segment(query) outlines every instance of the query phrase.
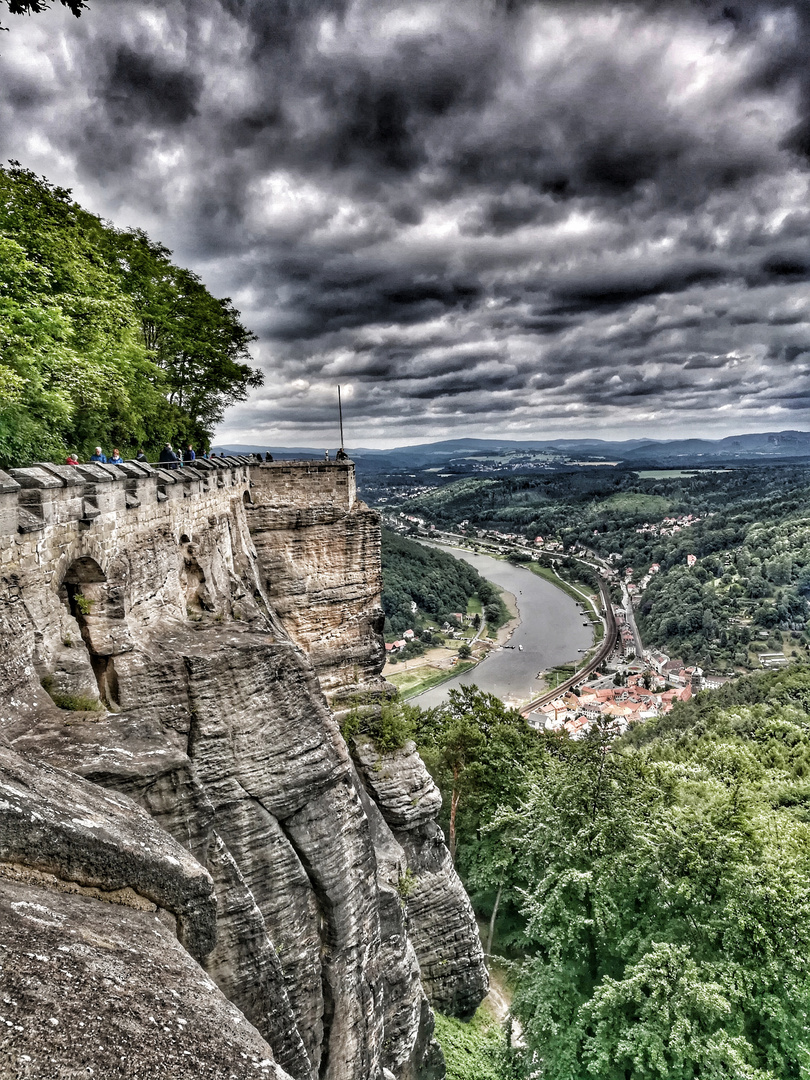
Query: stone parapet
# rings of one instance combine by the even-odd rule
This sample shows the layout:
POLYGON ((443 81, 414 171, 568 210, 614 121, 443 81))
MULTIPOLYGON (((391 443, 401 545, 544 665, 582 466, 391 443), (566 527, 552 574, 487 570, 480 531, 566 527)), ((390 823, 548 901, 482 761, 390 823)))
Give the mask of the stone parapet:
POLYGON ((311 508, 321 503, 330 505, 340 512, 349 513, 353 508, 357 498, 354 466, 353 462, 275 461, 251 466, 251 486, 261 490, 265 497, 263 501, 279 509, 290 507, 298 509, 311 508))
POLYGON ((244 488, 246 507, 255 505, 249 489, 260 489, 263 502, 270 502, 281 510, 331 507, 343 512, 351 511, 357 498, 353 464, 298 461, 259 463, 247 457, 230 457, 196 461, 193 465, 170 469, 130 460, 119 466, 95 463, 72 466, 44 462, 28 467, 0 471, 0 536, 39 532, 49 526, 61 526, 72 522, 87 526, 103 514, 127 515, 132 512, 166 503, 171 504, 223 489, 244 488))
POLYGON ((6 473, 0 471, 0 535, 8 536, 41 531, 50 526, 64 526, 72 523, 87 526, 101 516, 111 514, 124 516, 139 509, 200 495, 218 487, 250 486, 249 467, 241 462, 223 462, 214 473, 206 469, 184 467, 173 470, 155 469, 148 465, 132 461, 118 466, 91 463, 77 466, 60 465, 43 462, 27 468, 12 468, 6 473))

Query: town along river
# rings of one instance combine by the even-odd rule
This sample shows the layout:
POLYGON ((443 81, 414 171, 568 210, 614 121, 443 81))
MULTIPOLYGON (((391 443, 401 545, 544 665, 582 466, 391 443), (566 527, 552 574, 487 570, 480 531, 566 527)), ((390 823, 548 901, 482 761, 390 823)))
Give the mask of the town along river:
POLYGON ((476 666, 409 700, 425 708, 441 704, 452 687, 475 684, 482 690, 493 693, 508 704, 517 704, 536 696, 542 689, 537 674, 562 663, 577 663, 585 650, 590 649, 594 639, 592 626, 574 599, 545 579, 520 566, 468 551, 442 546, 442 550, 468 562, 483 576, 515 596, 520 622, 506 644, 515 647, 496 650, 476 666))

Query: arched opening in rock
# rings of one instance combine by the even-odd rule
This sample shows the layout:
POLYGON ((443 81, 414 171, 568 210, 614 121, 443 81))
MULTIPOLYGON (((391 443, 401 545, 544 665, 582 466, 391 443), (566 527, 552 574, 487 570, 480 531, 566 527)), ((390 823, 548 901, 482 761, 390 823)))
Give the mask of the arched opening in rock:
POLYGON ((76 559, 68 570, 63 580, 60 595, 63 601, 67 604, 72 615, 82 627, 82 617, 91 611, 96 602, 96 589, 84 590, 83 585, 97 585, 106 583, 106 577, 102 569, 94 559, 87 557, 76 559))
POLYGON ((82 557, 72 563, 65 576, 59 591, 60 597, 78 624, 82 639, 87 649, 101 700, 113 708, 119 705, 119 684, 109 643, 112 636, 108 624, 113 620, 118 620, 120 616, 110 608, 106 576, 97 562, 89 557, 82 557))
POLYGON ((243 501, 246 506, 254 506, 249 490, 245 490, 243 494, 243 501))
POLYGON ((189 535, 185 533, 182 533, 179 539, 179 544, 187 544, 191 543, 191 539, 189 535))

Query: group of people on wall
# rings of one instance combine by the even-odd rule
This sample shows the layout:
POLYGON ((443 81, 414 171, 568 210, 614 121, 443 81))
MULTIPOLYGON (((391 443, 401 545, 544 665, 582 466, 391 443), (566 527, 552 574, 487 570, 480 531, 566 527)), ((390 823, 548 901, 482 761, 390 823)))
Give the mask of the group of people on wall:
MULTIPOLYGON (((192 464, 198 457, 191 444, 180 451, 175 451, 168 441, 160 454, 157 464, 169 470, 192 464)), ((118 448, 114 448, 110 457, 104 453, 101 446, 96 446, 89 459, 89 463, 113 464, 120 465, 125 461, 118 448)), ((259 452, 249 455, 258 461, 273 462, 273 455, 268 451, 263 455, 259 452)), ((80 464, 79 456, 74 452, 70 452, 65 459, 65 464, 74 466, 80 464)), ((348 461, 348 455, 342 446, 335 454, 335 461, 348 461)), ((201 452, 199 456, 203 461, 218 457, 216 452, 210 452, 206 449, 201 452)), ((143 449, 139 449, 134 460, 141 462, 149 462, 143 449)), ((329 462, 329 451, 325 450, 325 461, 329 462)), ((222 451, 219 456, 225 458, 226 454, 222 451)))
MULTIPOLYGON (((161 452, 158 463, 170 468, 177 468, 184 464, 192 464, 198 457, 191 444, 179 452, 175 452, 171 444, 167 442, 161 452)), ((105 454, 101 446, 96 446, 93 454, 88 458, 89 463, 113 464, 120 465, 125 461, 118 448, 114 448, 111 455, 105 454)), ((77 465, 81 463, 76 452, 70 452, 65 459, 65 465, 77 465)), ((143 449, 139 449, 134 460, 141 462, 148 462, 148 458, 143 449)), ((200 453, 199 457, 204 460, 208 460, 212 456, 217 456, 206 449, 200 453)))

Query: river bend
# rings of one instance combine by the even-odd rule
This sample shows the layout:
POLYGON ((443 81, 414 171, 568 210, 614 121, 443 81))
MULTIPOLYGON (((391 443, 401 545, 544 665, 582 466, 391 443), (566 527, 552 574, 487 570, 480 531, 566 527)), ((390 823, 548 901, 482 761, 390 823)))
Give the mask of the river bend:
POLYGON ((425 708, 441 704, 452 687, 474 684, 481 689, 494 694, 508 704, 517 704, 537 695, 540 685, 537 674, 559 664, 579 661, 584 651, 591 648, 594 638, 593 629, 577 602, 551 583, 523 567, 485 555, 441 545, 441 550, 468 562, 484 577, 514 595, 521 621, 506 644, 514 647, 494 651, 478 665, 415 697, 411 701, 425 708))

